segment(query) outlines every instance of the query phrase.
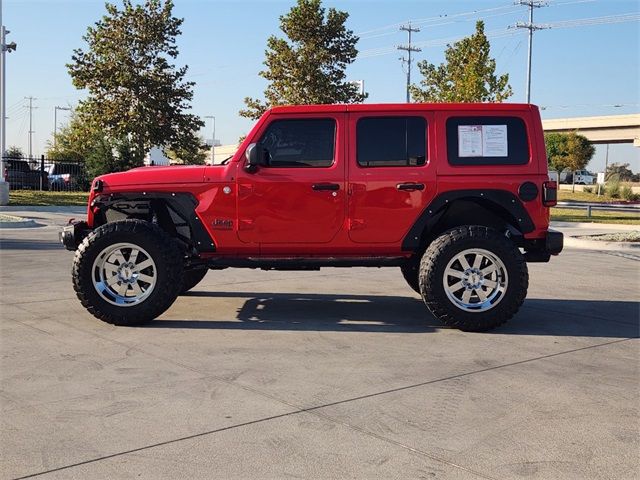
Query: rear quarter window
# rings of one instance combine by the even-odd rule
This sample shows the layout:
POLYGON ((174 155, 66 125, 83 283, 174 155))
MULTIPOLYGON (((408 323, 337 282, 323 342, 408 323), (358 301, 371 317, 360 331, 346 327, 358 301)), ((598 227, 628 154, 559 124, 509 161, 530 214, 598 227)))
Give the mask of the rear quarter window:
POLYGON ((446 129, 448 160, 449 164, 463 166, 490 165, 524 165, 530 162, 530 154, 528 136, 525 123, 521 118, 512 116, 465 116, 447 118, 446 129))

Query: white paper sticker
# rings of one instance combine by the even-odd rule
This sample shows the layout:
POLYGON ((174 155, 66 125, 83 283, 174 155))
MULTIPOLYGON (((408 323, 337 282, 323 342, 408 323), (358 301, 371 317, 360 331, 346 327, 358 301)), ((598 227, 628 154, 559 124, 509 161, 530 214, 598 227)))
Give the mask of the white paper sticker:
POLYGON ((483 147, 482 134, 482 126, 476 125, 460 125, 458 128, 458 157, 477 157, 482 156, 483 147))
POLYGON ((460 125, 458 128, 458 157, 508 157, 507 125, 460 125))
POLYGON ((483 125, 483 157, 508 157, 507 125, 483 125))

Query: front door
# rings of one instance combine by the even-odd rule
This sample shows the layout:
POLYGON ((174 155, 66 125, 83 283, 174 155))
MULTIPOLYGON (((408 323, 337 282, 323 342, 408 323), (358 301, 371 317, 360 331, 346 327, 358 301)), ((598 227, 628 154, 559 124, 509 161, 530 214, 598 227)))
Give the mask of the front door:
POLYGON ((355 243, 394 244, 401 241, 436 193, 436 177, 434 161, 430 160, 435 154, 427 138, 433 135, 432 114, 428 112, 386 112, 378 114, 353 112, 349 114, 349 130, 355 137, 355 141, 350 142, 348 169, 349 206, 349 238, 355 243))
POLYGON ((346 213, 345 172, 343 146, 344 114, 328 114, 322 117, 297 115, 293 117, 278 116, 269 122, 259 136, 261 145, 267 150, 267 164, 250 173, 241 168, 238 177, 238 236, 243 243, 260 243, 260 252, 266 254, 271 250, 280 252, 285 243, 291 245, 291 252, 295 251, 296 245, 323 244, 330 242, 342 228, 346 213))

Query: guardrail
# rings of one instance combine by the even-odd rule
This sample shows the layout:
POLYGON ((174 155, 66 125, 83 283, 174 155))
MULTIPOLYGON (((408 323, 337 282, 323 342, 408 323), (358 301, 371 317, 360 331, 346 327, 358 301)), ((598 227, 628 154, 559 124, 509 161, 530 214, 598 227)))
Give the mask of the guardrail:
POLYGON ((558 202, 555 208, 566 209, 585 209, 587 212, 587 217, 591 217, 593 211, 604 211, 617 212, 634 213, 640 215, 640 204, 632 204, 628 205, 618 204, 613 205, 600 203, 586 203, 564 202, 558 202))

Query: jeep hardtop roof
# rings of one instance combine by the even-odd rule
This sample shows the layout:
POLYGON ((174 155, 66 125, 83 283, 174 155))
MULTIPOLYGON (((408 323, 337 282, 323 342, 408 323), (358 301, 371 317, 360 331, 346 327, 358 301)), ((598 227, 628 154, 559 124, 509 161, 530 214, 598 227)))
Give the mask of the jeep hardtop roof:
POLYGON ((535 110, 539 109, 536 105, 523 103, 399 103, 395 104, 392 103, 388 104, 334 104, 281 106, 270 108, 269 112, 273 114, 284 114, 299 113, 303 114, 323 112, 365 112, 406 111, 440 111, 467 110, 506 112, 512 111, 535 110))

